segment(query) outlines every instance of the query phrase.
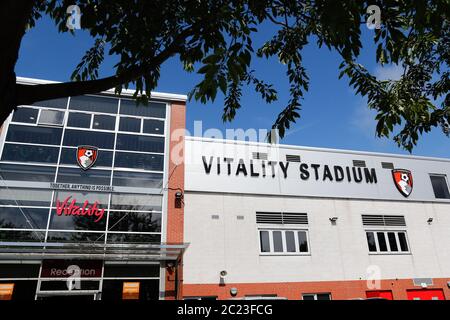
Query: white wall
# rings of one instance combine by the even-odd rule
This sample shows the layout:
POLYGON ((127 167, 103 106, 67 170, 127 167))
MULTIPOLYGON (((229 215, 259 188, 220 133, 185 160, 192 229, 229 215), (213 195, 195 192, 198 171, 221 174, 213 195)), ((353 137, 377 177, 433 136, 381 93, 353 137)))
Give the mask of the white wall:
POLYGON ((184 283, 189 284, 218 283, 220 270, 228 270, 227 283, 238 283, 282 282, 367 279, 367 268, 372 265, 380 266, 382 278, 450 277, 450 205, 446 204, 417 202, 334 199, 303 197, 258 196, 252 195, 203 193, 187 191, 185 195, 185 242, 191 243, 184 256, 184 283), (311 254, 307 256, 260 256, 259 251, 259 243, 255 211, 307 212, 309 220, 309 243, 311 254), (395 255, 389 254, 379 255, 369 254, 361 214, 405 215, 408 236, 411 254, 395 255), (338 216, 337 225, 332 225, 328 219, 333 216, 338 216), (426 220, 431 217, 435 219, 430 226, 426 220), (213 220, 210 215, 219 215, 219 220, 213 220), (237 215, 243 215, 245 220, 238 220, 237 215))

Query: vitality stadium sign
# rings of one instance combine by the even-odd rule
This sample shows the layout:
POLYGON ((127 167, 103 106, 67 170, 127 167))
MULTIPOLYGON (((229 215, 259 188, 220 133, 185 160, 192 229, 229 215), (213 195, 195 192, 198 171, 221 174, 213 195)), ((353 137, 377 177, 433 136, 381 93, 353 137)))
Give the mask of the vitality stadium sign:
POLYGON ((375 168, 371 168, 350 166, 327 165, 312 163, 302 163, 298 166, 290 166, 290 162, 258 160, 252 160, 246 161, 243 159, 237 159, 225 157, 210 157, 202 156, 204 170, 206 174, 228 175, 257 177, 262 178, 274 178, 278 175, 285 179, 290 175, 296 175, 302 180, 306 181, 312 179, 319 181, 335 181, 337 182, 344 181, 360 183, 362 182, 370 184, 377 184, 377 177, 375 168))

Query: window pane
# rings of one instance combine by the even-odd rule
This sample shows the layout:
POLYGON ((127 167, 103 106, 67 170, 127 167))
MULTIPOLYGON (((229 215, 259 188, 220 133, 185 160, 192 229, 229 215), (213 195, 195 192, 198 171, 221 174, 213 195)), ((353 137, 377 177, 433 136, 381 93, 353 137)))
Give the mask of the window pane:
POLYGON ((98 170, 92 169, 85 171, 81 169, 75 168, 59 168, 57 182, 66 183, 86 184, 99 185, 110 185, 110 181, 111 171, 107 170, 98 170))
POLYGON ((39 109, 20 107, 14 112, 13 116, 12 121, 17 122, 31 123, 35 123, 37 122, 38 114, 39 109))
POLYGON ((303 296, 303 300, 307 300, 312 301, 310 300, 315 300, 315 295, 311 294, 304 294, 303 296))
POLYGON ((135 132, 140 132, 141 124, 141 119, 133 118, 122 117, 120 118, 119 129, 120 131, 135 132))
POLYGON ((48 147, 28 145, 19 145, 6 143, 8 144, 5 144, 2 156, 2 160, 9 161, 19 162, 42 163, 52 163, 56 164, 58 159, 59 148, 55 147, 48 147))
POLYGON ((149 210, 162 211, 162 195, 149 195, 131 194, 127 194, 113 193, 111 199, 111 204, 110 208, 118 210, 137 210, 142 211, 149 210))
POLYGON ((450 195, 447 184, 446 180, 446 176, 430 176, 434 193, 436 198, 446 199, 450 199, 450 195))
POLYGON ((5 164, 0 164, 0 177, 4 180, 32 181, 47 182, 53 182, 55 174, 56 168, 52 167, 30 166, 21 165, 5 164))
POLYGON ((128 100, 122 99, 121 101, 120 114, 129 115, 142 116, 160 118, 165 118, 166 110, 166 105, 162 103, 154 103, 152 102, 147 105, 140 104, 136 106, 136 102, 133 100, 128 100))
POLYGON ((69 109, 76 110, 91 111, 96 112, 109 113, 116 114, 118 110, 118 99, 112 98, 103 97, 95 96, 77 96, 75 97, 71 97, 69 109))
POLYGON ((283 252, 282 234, 282 232, 280 231, 272 231, 273 236, 274 252, 283 252))
POLYGON ((33 208, 7 207, 0 207, 0 228, 9 228, 32 229, 46 229, 47 224, 49 209, 33 208))
POLYGON ((113 178, 113 186, 139 187, 162 188, 162 181, 163 175, 158 173, 146 173, 130 172, 126 172, 114 171, 113 178))
POLYGON ((293 231, 286 231, 285 234, 286 242, 287 252, 296 252, 295 241, 295 236, 293 231))
POLYGON ((109 219, 109 225, 108 230, 114 231, 145 232, 161 232, 161 213, 141 212, 110 212, 109 219))
POLYGON ((43 242, 45 238, 45 231, 12 231, 0 230, 0 241, 9 242, 24 241, 43 242))
POLYGON ((164 134, 164 121, 149 119, 144 119, 143 126, 143 131, 144 133, 159 134, 164 134))
POLYGON ((261 252, 270 252, 270 247, 269 232, 267 231, 260 231, 260 240, 261 252))
POLYGON ((331 300, 330 294, 326 293, 322 294, 317 294, 317 300, 331 300))
MULTIPOLYGON (((74 165, 78 166, 77 159, 76 161, 77 153, 77 149, 73 148, 63 148, 61 153, 61 157, 60 162, 62 164, 74 165)), ((112 151, 98 150, 98 152, 97 159, 94 165, 94 167, 111 167, 112 165, 112 161, 113 153, 112 151)))
POLYGON ((94 115, 94 119, 93 126, 94 129, 109 130, 115 130, 115 124, 116 120, 114 116, 102 115, 94 115))
POLYGON ((105 233, 79 232, 48 232, 48 236, 47 241, 50 242, 81 242, 98 243, 102 244, 105 240, 105 233))
POLYGON ((15 125, 10 125, 8 129, 6 140, 10 141, 41 144, 59 145, 61 141, 62 130, 63 129, 59 128, 38 127, 15 125))
POLYGON ((65 113, 64 111, 50 110, 41 110, 41 111, 38 124, 47 125, 55 125, 62 126, 64 122, 64 117, 65 113))
POLYGON ((121 265, 109 264, 105 264, 104 269, 104 277, 128 277, 132 274, 135 277, 160 277, 160 264, 152 265, 143 265, 137 264, 133 265, 131 264, 121 265))
POLYGON ((66 129, 64 137, 64 145, 71 146, 89 145, 94 146, 100 148, 109 149, 113 149, 114 143, 114 133, 99 132, 85 131, 78 130, 66 129))
POLYGON ((132 234, 108 233, 108 236, 107 243, 160 243, 161 241, 161 236, 158 234, 132 234))
POLYGON ((68 99, 66 98, 58 98, 60 99, 56 99, 40 101, 33 103, 34 106, 38 106, 51 108, 66 109, 67 107, 67 103, 68 99))
POLYGON ((53 203, 53 207, 56 207, 57 201, 64 202, 65 199, 69 198, 70 201, 75 200, 75 205, 79 206, 83 206, 84 202, 87 201, 91 204, 97 202, 98 206, 103 208, 107 208, 108 202, 108 193, 94 192, 85 192, 63 191, 57 191, 55 194, 55 198, 53 203))
POLYGON ((33 189, 23 188, 0 188, 0 204, 3 205, 31 206, 49 206, 51 201, 52 191, 50 190, 33 189))
POLYGON ((164 156, 160 155, 152 154, 137 154, 133 153, 117 152, 115 160, 115 167, 120 167, 141 169, 159 171, 163 171, 163 164, 164 156))
POLYGON ((164 137, 155 137, 134 135, 118 134, 117 139, 117 149, 127 150, 134 151, 140 151, 149 152, 164 153, 164 137))
POLYGON ((68 119, 68 123, 67 125, 71 127, 90 128, 91 118, 92 115, 84 113, 79 113, 71 112, 68 119))
POLYGON ((385 237, 385 234, 382 232, 377 232, 378 243, 379 245, 379 250, 382 252, 386 252, 387 250, 387 245, 385 237))
MULTIPOLYGON (((67 216, 63 209, 60 215, 57 214, 57 210, 53 209, 51 212, 50 229, 65 230, 81 230, 104 231, 106 227, 107 214, 105 208, 100 207, 90 216, 90 212, 93 212, 91 207, 94 203, 90 203, 85 210, 77 210, 81 212, 82 211, 89 212, 83 215, 70 214, 75 211, 67 209, 67 216)), ((70 207, 70 202, 66 205, 70 207)))
POLYGON ((395 233, 391 232, 389 232, 387 233, 389 242, 390 250, 391 251, 396 252, 398 251, 398 247, 397 245, 395 233))
POLYGON ((398 235, 401 251, 405 252, 409 251, 406 237, 406 233, 402 232, 399 232, 398 235))
POLYGON ((369 252, 375 252, 377 251, 376 247, 376 243, 375 239, 374 234, 373 232, 366 232, 367 239, 369 250, 369 252))
POLYGON ((299 231, 298 234, 298 239, 300 252, 308 252, 308 246, 307 239, 307 235, 305 231, 299 231))

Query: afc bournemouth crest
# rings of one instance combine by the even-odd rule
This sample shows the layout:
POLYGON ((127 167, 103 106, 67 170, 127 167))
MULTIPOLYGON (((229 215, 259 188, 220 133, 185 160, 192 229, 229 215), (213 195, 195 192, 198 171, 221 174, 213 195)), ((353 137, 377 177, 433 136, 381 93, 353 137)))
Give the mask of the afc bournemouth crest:
POLYGON ((95 163, 97 159, 98 153, 98 149, 97 147, 87 146, 78 146, 77 149, 77 162, 80 167, 84 170, 87 170, 92 167, 95 163))
POLYGON ((411 173, 409 170, 401 169, 392 169, 392 174, 395 185, 399 191, 404 197, 408 197, 411 193, 413 188, 413 178, 411 173))

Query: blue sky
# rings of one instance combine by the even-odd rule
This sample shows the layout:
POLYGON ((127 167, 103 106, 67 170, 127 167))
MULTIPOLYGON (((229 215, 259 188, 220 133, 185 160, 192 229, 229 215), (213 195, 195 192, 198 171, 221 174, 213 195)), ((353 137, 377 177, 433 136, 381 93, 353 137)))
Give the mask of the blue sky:
MULTIPOLYGON (((310 78, 310 89, 305 95, 300 119, 291 128, 281 142, 287 144, 307 146, 408 154, 389 139, 380 139, 375 137, 375 113, 368 109, 365 99, 355 95, 353 89, 349 87, 347 78, 338 79, 340 61, 337 55, 326 48, 318 49, 313 42, 304 51, 303 59, 310 78)), ((24 36, 15 73, 20 76, 59 81, 68 81, 72 72, 87 49, 92 45, 93 41, 86 32, 76 30, 75 37, 68 33, 59 33, 50 20, 44 17, 24 36)), ((214 102, 204 105, 194 100, 187 102, 187 130, 194 132, 194 121, 202 121, 203 130, 210 128, 217 128, 225 134, 225 129, 269 129, 279 113, 289 100, 289 86, 283 65, 273 60, 253 60, 252 66, 256 71, 256 75, 268 82, 274 83, 280 99, 272 104, 266 104, 250 87, 243 89, 242 106, 233 122, 223 124, 221 117, 223 106, 223 96, 218 95, 214 102)), ((198 75, 184 72, 176 57, 165 63, 161 70, 161 78, 156 91, 184 94, 188 93, 200 79, 198 75)), ((419 155, 450 158, 450 139, 443 135, 439 128, 421 137, 412 154, 419 155)), ((401 70, 395 66, 380 67, 376 65, 372 41, 373 31, 363 27, 364 49, 359 61, 380 78, 396 78, 401 70)), ((108 76, 114 72, 113 66, 118 60, 114 57, 107 57, 101 69, 100 76, 108 76)), ((260 45, 266 37, 274 31, 268 25, 263 27, 253 41, 260 45)))

